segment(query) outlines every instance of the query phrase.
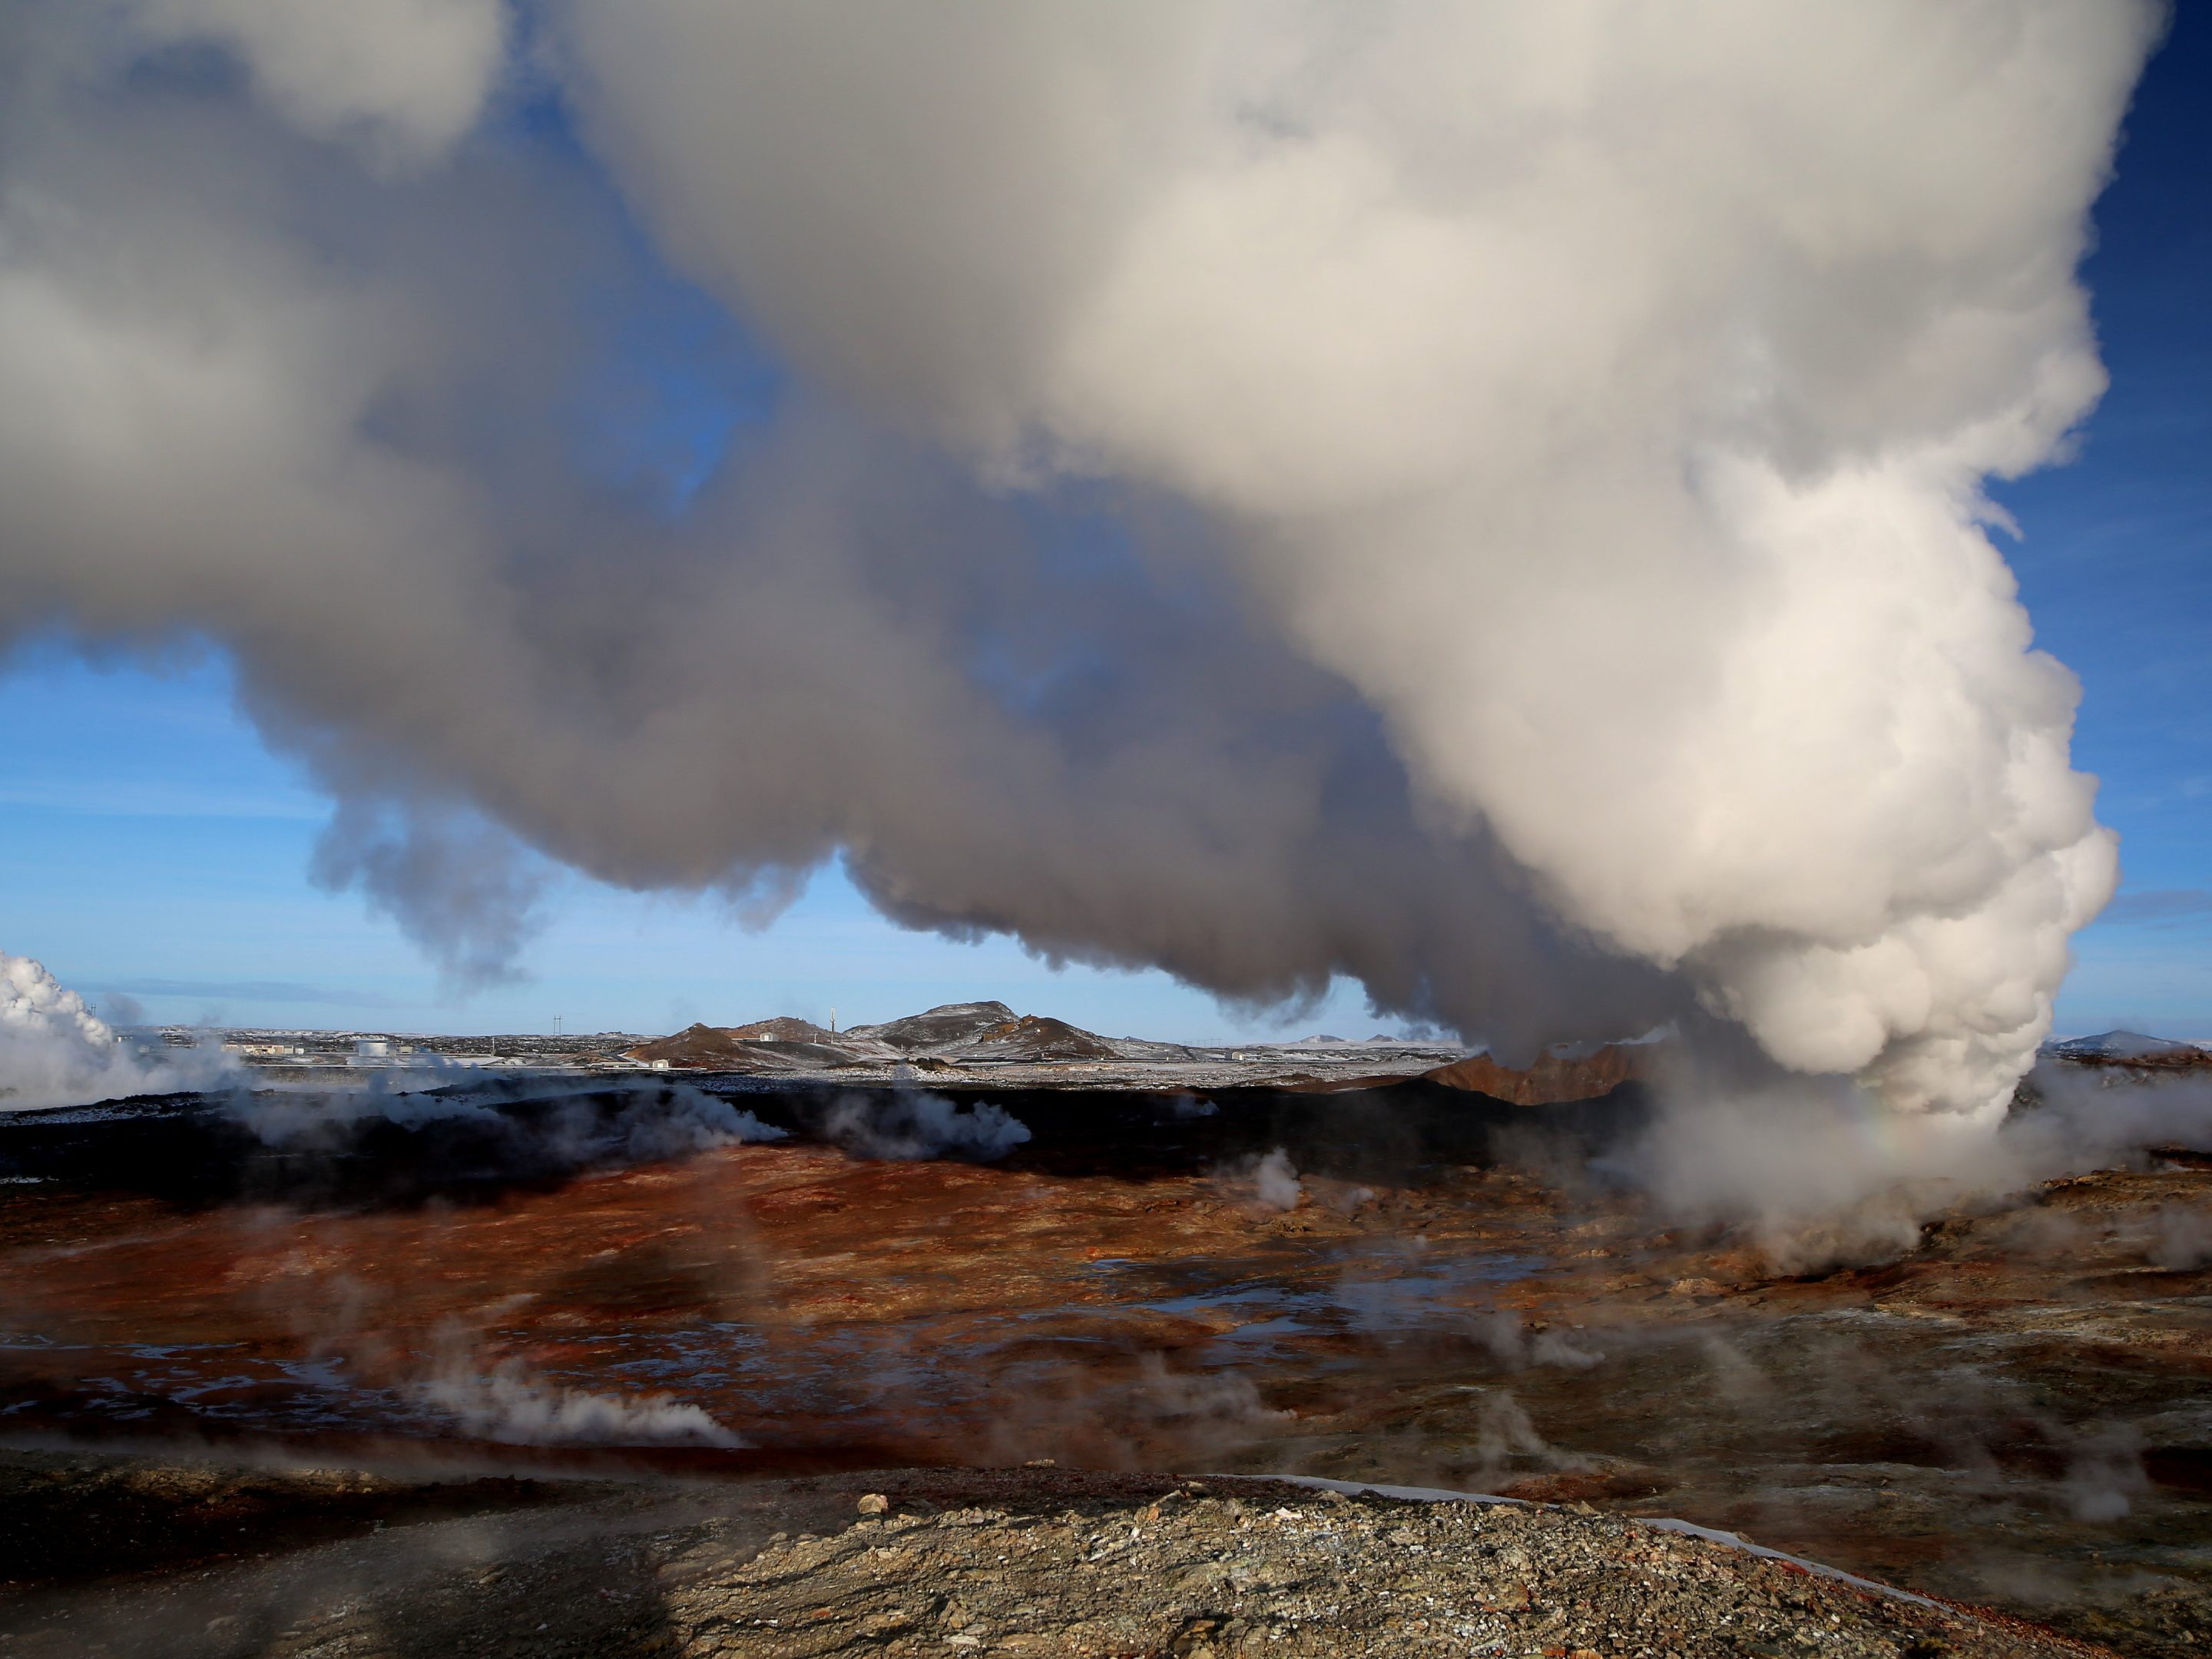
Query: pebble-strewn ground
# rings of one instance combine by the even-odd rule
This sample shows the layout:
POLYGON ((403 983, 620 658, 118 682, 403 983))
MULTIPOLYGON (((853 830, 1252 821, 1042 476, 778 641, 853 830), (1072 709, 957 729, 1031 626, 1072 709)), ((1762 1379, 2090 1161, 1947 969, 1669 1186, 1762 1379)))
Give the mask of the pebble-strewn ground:
POLYGON ((1044 1656, 1414 1655, 1589 1656, 1823 1655, 1839 1659, 2014 1659, 2105 1651, 1968 1611, 1880 1595, 1736 1549, 1617 1517, 1559 1509, 1348 1497, 1273 1482, 1089 1475, 1059 1470, 911 1471, 729 1485, 434 1484, 325 1473, 257 1473, 15 1454, 9 1480, 46 1483, 49 1522, 60 1522, 70 1484, 136 1490, 153 1517, 164 1491, 182 1508, 221 1507, 228 1487, 311 1500, 347 1535, 304 1546, 249 1525, 241 1556, 198 1553, 114 1583, 21 1583, 0 1600, 0 1642, 10 1656, 203 1655, 226 1659, 406 1659, 426 1655, 1044 1656))

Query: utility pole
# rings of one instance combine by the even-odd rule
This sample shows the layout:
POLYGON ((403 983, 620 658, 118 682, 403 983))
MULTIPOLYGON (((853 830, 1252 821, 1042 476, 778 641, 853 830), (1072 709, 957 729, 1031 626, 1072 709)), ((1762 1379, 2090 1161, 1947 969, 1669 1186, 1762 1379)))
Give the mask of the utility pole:
POLYGON ((560 1036, 562 1033, 562 1018, 557 1015, 552 1018, 552 1035, 556 1037, 560 1036))
POLYGON ((830 1009, 830 1030, 831 1034, 835 1035, 836 1031, 836 1011, 834 1006, 830 1009))

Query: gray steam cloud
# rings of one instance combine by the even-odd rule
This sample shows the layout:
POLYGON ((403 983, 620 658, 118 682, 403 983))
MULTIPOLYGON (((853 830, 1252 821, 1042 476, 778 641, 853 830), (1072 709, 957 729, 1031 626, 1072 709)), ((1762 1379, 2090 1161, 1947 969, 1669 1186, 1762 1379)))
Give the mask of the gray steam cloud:
POLYGON ((1031 1131, 998 1103, 982 1100, 965 1107, 931 1091, 908 1089, 890 1097, 847 1094, 836 1102, 823 1117, 822 1133, 854 1156, 870 1160, 915 1161, 947 1158, 988 1161, 1000 1158, 1031 1139, 1031 1131))
POLYGON ((2076 929, 2110 896, 2115 852, 2068 757, 2075 684, 2031 643, 1981 486, 2052 459, 2103 386, 2075 268, 2129 93, 2161 17, 2150 0, 1705 0, 1683 6, 1156 3, 891 8, 677 0, 18 1, 0 30, 0 636, 53 628, 112 645, 204 635, 235 655, 247 709, 340 803, 318 872, 362 885, 460 979, 502 972, 525 945, 541 860, 635 887, 722 888, 769 906, 805 868, 840 854, 889 915, 951 933, 1002 930, 1056 957, 1156 964, 1230 998, 1275 1000, 1354 975, 1383 1011, 1480 1034, 1507 1054, 1685 1018, 1739 1024, 1780 1067, 1863 1078, 1893 1109, 1988 1109, 2030 1062, 2076 929), (629 305, 695 304, 657 260, 713 297, 790 371, 696 494, 674 462, 617 466, 605 428, 659 395, 621 347, 629 305), (557 102, 581 147, 529 136, 557 102))

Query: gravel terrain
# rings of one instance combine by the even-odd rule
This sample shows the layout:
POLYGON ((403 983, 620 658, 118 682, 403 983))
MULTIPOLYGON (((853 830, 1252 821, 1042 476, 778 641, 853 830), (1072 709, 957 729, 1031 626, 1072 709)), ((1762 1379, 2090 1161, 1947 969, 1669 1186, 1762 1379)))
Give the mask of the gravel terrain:
POLYGON ((18 1518, 112 1540, 115 1502, 131 1496, 134 1571, 85 1583, 82 1562, 14 1577, 0 1601, 0 1649, 9 1656, 188 1655, 367 1659, 434 1655, 913 1655, 1278 1656, 1357 1654, 1881 1656, 1881 1659, 2083 1655, 2106 1651, 1993 1617, 1871 1589, 1632 1519, 1539 1505, 1413 1502, 1258 1480, 1091 1474, 1053 1469, 893 1471, 741 1483, 398 1479, 313 1471, 234 1471, 109 1457, 9 1453, 8 1506, 18 1518), (233 1556, 216 1547, 231 1515, 243 1515, 233 1556))

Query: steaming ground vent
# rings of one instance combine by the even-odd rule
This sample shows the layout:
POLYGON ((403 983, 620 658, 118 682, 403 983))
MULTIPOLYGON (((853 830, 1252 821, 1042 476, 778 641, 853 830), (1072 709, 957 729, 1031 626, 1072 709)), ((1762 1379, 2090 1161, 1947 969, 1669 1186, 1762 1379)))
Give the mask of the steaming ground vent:
MULTIPOLYGON (((665 1491, 575 1506, 593 1583, 637 1647, 1020 1650, 1027 1586, 965 1601, 956 1568, 1121 1569, 1185 1615, 1170 1629, 1096 1603, 1079 1649, 1295 1652, 1340 1615, 1378 1648, 1776 1650, 1762 1595, 1789 1577, 1592 1517, 1358 1522, 1165 1501, 1194 1472, 1302 1472, 1700 1516, 1808 1555, 2170 1659, 2206 1631, 2207 1080, 2199 1059, 2127 1040, 2044 1054, 2075 939, 2114 893, 2118 846, 2070 750, 2080 685, 2035 640, 1992 491, 2073 452, 2106 382, 2081 266, 2136 84, 2170 12, 2154 0, 1830 0, 1688 6, 1116 4, 878 8, 664 0, 43 0, 0 23, 0 634, 93 653, 214 653, 248 717, 332 802, 312 874, 360 893, 460 992, 526 971, 555 867, 770 915, 830 867, 896 924, 1174 980, 1249 1009, 1360 991, 1402 1043, 1146 1044, 975 1002, 841 1033, 782 1019, 595 1048, 587 1078, 545 1050, 269 1067, 112 1030, 27 958, 0 957, 0 1429, 307 1455, 699 1477, 1054 1461, 1145 1483, 1076 1515, 872 1512, 742 1560, 661 1548, 665 1491), (1742 1595, 1694 1630, 1632 1607, 1716 1572, 1742 1595), (866 1601, 860 1576, 889 1561, 945 1583, 926 1608, 866 1601), (855 1586, 820 1622, 793 1583, 855 1586), (1530 1537, 1590 1565, 1547 1578, 1530 1537)), ((411 1588, 393 1553, 294 1558, 332 1651, 453 1645, 383 1618, 411 1588)), ((1990 1621, 1916 1626, 1888 1602, 1807 1646, 1913 1656, 2054 1638, 1990 1621)), ((228 1653, 314 1647, 171 1582, 146 1630, 228 1653)), ((17 1638, 84 1647, 129 1588, 101 1582, 17 1638)), ((432 1536, 425 1586, 504 1559, 489 1522, 432 1536)))
MULTIPOLYGON (((1748 1222, 1687 1224, 1623 1184, 1659 1108, 1635 1081, 1597 1099, 1528 1106, 1414 1077, 1368 1088, 877 1087, 708 1073, 169 1098, 0 1118, 1 1419, 17 1435, 97 1446, 178 1438, 218 1459, 269 1455, 391 1473, 247 1497, 256 1476, 82 1460, 0 1508, 40 1534, 157 1514, 137 1589, 21 1547, 15 1571, 92 1582, 0 1607, 0 1629, 81 1647, 88 1619, 168 1618, 203 1569, 235 1604, 262 1607, 282 1582, 326 1608, 325 1582, 393 1585, 325 1618, 332 1642, 379 1620, 492 1618, 504 1579, 538 1620, 669 1633, 678 1651, 781 1639, 775 1562, 804 1562, 836 1641, 1050 1638, 1079 1626, 1229 1650, 1330 1631, 1302 1577, 1325 1553, 1362 1619, 1413 1645, 1493 1631, 1604 1648, 1669 1620, 1784 1631, 1813 1608, 1858 1609, 1836 1643, 1921 1641, 1915 1605, 1814 1599, 1789 1570, 1655 1542, 1588 1517, 1542 1524, 1339 1518, 1309 1493, 1243 1510, 1153 1508, 1192 1473, 1299 1474, 1585 1506, 1614 1517, 1684 1517, 1914 1592, 1982 1604, 2130 1653, 2182 1655, 2212 1603, 2188 1552, 2212 1549, 2212 1428, 2200 1410, 2212 1281, 2212 1109, 2189 1079, 2051 1058, 1990 1158, 2039 1158, 2122 1121, 2131 1141, 2012 1190, 1884 1191, 1784 1233, 1748 1222), (854 1528, 805 1505, 856 1487, 994 1511, 972 1522, 854 1528), (724 1523, 790 1477, 771 1553, 724 1523), (239 1532, 211 1543, 201 1506, 160 1496, 238 1488, 239 1532), (955 1612, 898 1588, 988 1567, 955 1612), (1073 1587, 1047 1523, 1104 1576, 1073 1587), (1617 1606, 1577 1588, 1583 1571, 1640 1589, 1617 1606), (1172 1583, 1134 1607, 1111 1589, 1165 1573, 1172 1583), (422 1486, 425 1456, 465 1473, 448 1488, 422 1486), (563 1469, 643 1486, 547 1486, 563 1469), (945 1471, 831 1482, 857 1468, 945 1471), (1066 1591, 1041 1601, 1031 1565, 1066 1591)), ((1940 1621, 1924 1627, 1957 1652, 2057 1652, 2034 1629, 1940 1621)), ((275 1634, 218 1625, 198 1650, 229 1655, 275 1634)))

